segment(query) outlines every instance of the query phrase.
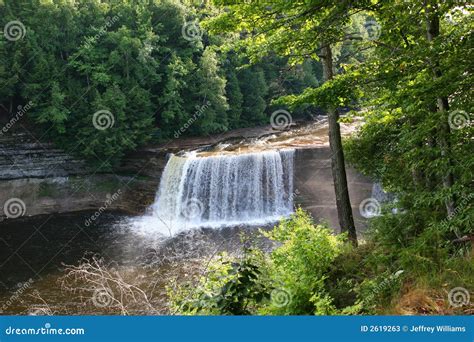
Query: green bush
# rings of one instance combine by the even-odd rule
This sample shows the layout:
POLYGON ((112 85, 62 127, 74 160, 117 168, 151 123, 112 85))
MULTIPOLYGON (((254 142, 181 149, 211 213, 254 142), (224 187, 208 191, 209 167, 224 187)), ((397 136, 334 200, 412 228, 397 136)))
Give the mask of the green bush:
POLYGON ((272 300, 261 312, 272 314, 327 314, 333 311, 332 300, 328 295, 324 287, 324 282, 328 268, 337 256, 341 253, 344 235, 334 236, 328 227, 321 225, 314 225, 310 216, 300 208, 290 219, 283 221, 271 231, 262 234, 281 245, 270 254, 268 263, 270 276, 273 282, 272 286, 276 289, 280 288, 286 290, 289 297, 286 305, 272 300))
POLYGON ((221 314, 228 315, 245 315, 255 313, 256 305, 269 297, 264 274, 265 266, 263 253, 257 250, 245 249, 242 257, 234 260, 225 253, 221 254, 209 264, 207 271, 188 282, 173 285, 168 287, 168 291, 172 311, 179 314, 192 315, 200 314, 213 315, 221 314))
POLYGON ((275 243, 277 247, 268 255, 257 249, 245 249, 242 257, 233 259, 224 254, 212 262, 208 272, 193 281, 168 287, 172 310, 181 314, 289 314, 295 315, 304 314, 328 314, 336 312, 332 300, 325 288, 325 275, 331 264, 342 251, 344 235, 335 236, 326 226, 314 224, 308 214, 299 208, 289 219, 283 221, 271 231, 261 233, 275 243))
POLYGON ((439 225, 430 226, 425 229, 417 228, 411 215, 387 213, 371 221, 364 241, 357 248, 345 242, 345 235, 334 235, 325 225, 315 225, 309 215, 301 209, 297 209, 296 213, 269 231, 261 231, 262 235, 274 242, 274 249, 268 254, 256 248, 245 248, 241 257, 232 257, 223 253, 213 260, 205 273, 185 283, 176 283, 168 288, 172 311, 179 314, 272 315, 364 314, 397 313, 396 305, 405 293, 419 289, 428 289, 437 297, 445 297, 447 291, 457 286, 468 288, 474 287, 474 266, 473 261, 445 238, 449 228, 442 229, 439 225), (396 231, 405 233, 396 235, 396 231))

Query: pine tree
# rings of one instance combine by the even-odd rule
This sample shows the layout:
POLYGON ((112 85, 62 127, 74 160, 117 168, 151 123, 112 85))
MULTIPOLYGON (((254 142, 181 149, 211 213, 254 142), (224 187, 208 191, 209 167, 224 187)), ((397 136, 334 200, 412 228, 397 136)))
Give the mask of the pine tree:
POLYGON ((232 69, 227 72, 226 96, 228 100, 229 108, 227 112, 229 123, 229 128, 238 128, 240 125, 242 113, 243 97, 240 87, 239 81, 236 73, 234 69, 232 69))
POLYGON ((198 86, 198 93, 199 99, 196 103, 197 106, 206 106, 203 109, 199 119, 199 127, 201 132, 206 133, 224 131, 228 129, 228 121, 227 114, 228 106, 225 92, 226 82, 225 78, 220 75, 220 70, 216 53, 211 47, 207 47, 200 58, 198 70, 196 74, 198 86))
POLYGON ((265 97, 268 90, 263 70, 257 67, 244 68, 239 74, 240 88, 243 95, 242 118, 244 125, 249 126, 266 123, 267 119, 265 114, 266 104, 265 97))

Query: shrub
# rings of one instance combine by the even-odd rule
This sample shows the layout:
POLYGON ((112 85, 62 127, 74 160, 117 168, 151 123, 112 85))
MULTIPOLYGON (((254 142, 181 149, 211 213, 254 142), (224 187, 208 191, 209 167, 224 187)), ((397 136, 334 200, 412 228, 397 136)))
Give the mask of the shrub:
POLYGON ((209 264, 207 271, 191 281, 179 284, 175 283, 167 288, 170 299, 172 312, 188 315, 204 314, 211 315, 217 314, 232 315, 245 315, 255 313, 255 306, 269 296, 266 287, 262 270, 265 270, 263 253, 254 249, 245 249, 242 257, 235 259, 230 258, 225 252, 221 254, 209 264))
POLYGON ((274 242, 276 246, 268 256, 256 248, 245 249, 241 258, 231 258, 224 254, 211 263, 208 272, 193 281, 168 287, 172 307, 175 312, 182 314, 326 314, 334 312, 333 300, 325 289, 324 282, 328 268, 341 251, 344 239, 344 235, 334 236, 326 226, 314 224, 308 214, 299 208, 289 219, 284 220, 271 231, 261 233, 274 242))
POLYGON ((329 228, 323 225, 315 225, 309 215, 301 209, 297 209, 296 213, 289 219, 283 221, 271 231, 262 233, 267 237, 280 245, 271 252, 269 259, 269 273, 273 282, 272 286, 286 290, 290 299, 286 305, 273 300, 261 313, 282 314, 309 314, 316 313, 327 314, 333 310, 332 300, 324 289, 324 282, 328 268, 341 251, 344 239, 344 235, 334 236, 329 228))

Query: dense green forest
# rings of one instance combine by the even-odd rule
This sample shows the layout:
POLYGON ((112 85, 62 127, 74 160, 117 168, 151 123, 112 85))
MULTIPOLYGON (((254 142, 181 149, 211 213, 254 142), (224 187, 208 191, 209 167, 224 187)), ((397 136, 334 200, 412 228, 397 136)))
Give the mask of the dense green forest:
POLYGON ((472 249, 474 218, 473 68, 474 64, 472 6, 463 1, 405 0, 189 1, 168 0, 144 1, 117 0, 107 1, 0 1, 0 19, 2 25, 22 18, 17 30, 4 30, 5 39, 0 40, 0 110, 9 121, 23 115, 38 138, 51 141, 106 168, 115 166, 125 154, 147 143, 158 143, 185 136, 200 136, 269 123, 272 111, 286 107, 294 118, 307 118, 322 110, 328 117, 337 207, 343 234, 334 235, 326 224, 316 224, 302 209, 270 231, 261 232, 278 247, 266 254, 250 241, 241 257, 221 256, 210 265, 209 273, 183 284, 170 284, 169 291, 174 312, 181 314, 472 314, 472 306, 445 306, 445 299, 452 288, 474 289, 474 255, 472 249), (396 199, 379 207, 363 237, 356 235, 347 187, 345 164, 349 164, 378 183, 396 199), (357 119, 363 122, 359 131, 349 139, 341 141, 339 122, 357 119), (351 110, 340 118, 340 108, 351 110))
MULTIPOLYGON (((209 33, 199 26, 199 22, 213 15, 217 10, 206 5, 195 6, 177 1, 80 1, 33 1, 6 1, 0 4, 0 16, 3 24, 12 23, 5 33, 10 39, 0 40, 0 78, 3 82, 0 92, 0 108, 8 119, 15 117, 20 108, 29 105, 25 114, 39 137, 50 139, 72 152, 83 156, 106 167, 119 161, 124 154, 147 142, 160 141, 185 135, 203 135, 267 123, 271 110, 271 100, 282 95, 299 92, 306 87, 318 85, 318 64, 309 60, 297 67, 289 67, 287 58, 270 55, 259 63, 249 65, 247 56, 223 48, 224 44, 240 39, 238 35, 227 37, 209 33), (15 25, 16 18, 23 18, 19 24, 15 25), (188 122, 188 129, 181 129, 188 122)), ((305 116, 304 108, 294 114, 305 116)))

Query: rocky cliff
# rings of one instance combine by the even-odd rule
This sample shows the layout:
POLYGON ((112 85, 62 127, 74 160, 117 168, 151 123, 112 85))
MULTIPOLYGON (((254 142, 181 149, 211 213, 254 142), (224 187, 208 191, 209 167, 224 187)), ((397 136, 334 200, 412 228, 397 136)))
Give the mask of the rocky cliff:
POLYGON ((46 214, 95 209, 105 206, 109 209, 117 209, 135 212, 141 211, 145 203, 140 196, 140 189, 143 185, 144 181, 131 176, 112 173, 97 173, 84 162, 47 143, 41 143, 27 132, 0 136, 0 210, 0 219, 46 214), (17 203, 16 209, 7 205, 12 203, 17 203), (119 196, 112 197, 115 193, 119 196))
MULTIPOLYGON (((269 127, 255 129, 231 131, 221 135, 202 138, 183 138, 157 146, 149 146, 136 151, 125 157, 121 166, 109 173, 98 173, 82 161, 72 157, 51 145, 41 143, 26 133, 0 137, 0 204, 3 208, 10 199, 20 199, 24 204, 24 215, 30 216, 34 215, 86 210, 96 210, 101 208, 121 210, 137 214, 143 213, 147 207, 153 203, 161 175, 170 153, 178 153, 183 150, 193 150, 198 149, 207 153, 217 153, 274 148, 295 148, 295 202, 311 212, 316 220, 328 221, 334 227, 338 226, 337 215, 331 170, 330 153, 327 138, 327 127, 324 121, 294 129, 290 132, 275 132, 269 127)), ((348 182, 356 225, 360 230, 365 224, 365 219, 359 214, 359 204, 365 199, 371 197, 373 183, 348 166, 348 182)), ((343 126, 342 134, 348 134, 354 130, 352 126, 343 126)), ((1 218, 9 217, 4 209, 1 218)))

